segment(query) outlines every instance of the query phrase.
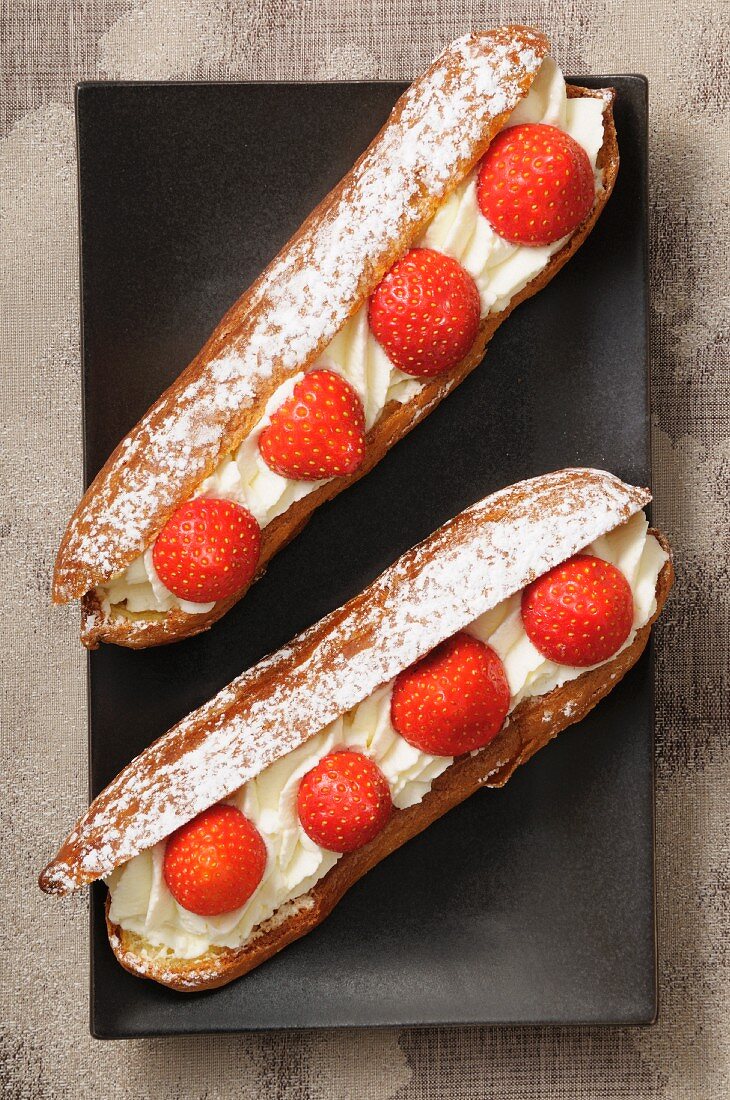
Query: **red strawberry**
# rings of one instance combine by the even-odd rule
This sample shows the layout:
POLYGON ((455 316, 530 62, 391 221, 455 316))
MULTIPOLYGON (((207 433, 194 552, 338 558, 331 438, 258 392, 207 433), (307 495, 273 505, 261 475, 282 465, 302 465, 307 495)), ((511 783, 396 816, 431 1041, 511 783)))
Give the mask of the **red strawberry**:
POLYGON ((499 236, 512 243, 536 246, 549 244, 574 231, 590 213, 595 199, 594 175, 586 152, 569 134, 551 125, 527 123, 510 127, 500 132, 492 142, 482 161, 478 177, 477 194, 480 210, 499 236))
POLYGON ((365 845, 379 833, 390 818, 393 806, 388 783, 381 771, 368 757, 358 751, 340 750, 327 755, 302 778, 299 788, 297 802, 299 818, 304 830, 310 838, 325 849, 341 853, 352 851, 365 845))
POLYGON ((292 394, 273 414, 270 425, 262 432, 259 443, 261 454, 269 467, 281 476, 303 480, 311 480, 352 474, 361 464, 365 450, 365 419, 362 403, 355 389, 340 375, 330 370, 321 369, 310 372, 295 387, 292 394))
POLYGON ((406 741, 427 753, 444 756, 456 756, 484 746, 495 737, 502 725, 509 707, 510 690, 501 660, 491 647, 461 631, 442 643, 396 678, 391 701, 391 720, 395 729, 406 741))
POLYGON ((194 498, 178 508, 158 536, 153 549, 154 567, 162 583, 178 598, 201 603, 223 599, 245 588, 253 577, 259 557, 261 537, 258 523, 247 509, 232 501, 212 498, 194 498))
POLYGON ((267 854, 264 842, 256 826, 235 807, 225 804, 218 804, 202 812, 171 835, 165 849, 163 872, 166 883, 175 900, 185 909, 202 916, 214 916, 234 910, 245 904, 261 882, 266 864, 267 854))
POLYGON ((590 666, 606 660, 620 648, 631 630, 634 612, 632 591, 624 575, 613 565, 593 556, 577 555, 541 576, 524 590, 521 603, 523 624, 530 640, 542 655, 555 662, 576 667, 590 666))
POLYGON ((480 303, 479 292, 473 279, 455 259, 427 248, 417 248, 410 251, 390 269, 375 291, 369 303, 369 323, 373 333, 397 368, 408 374, 419 377, 437 375, 453 367, 463 359, 476 339, 480 318, 480 303))

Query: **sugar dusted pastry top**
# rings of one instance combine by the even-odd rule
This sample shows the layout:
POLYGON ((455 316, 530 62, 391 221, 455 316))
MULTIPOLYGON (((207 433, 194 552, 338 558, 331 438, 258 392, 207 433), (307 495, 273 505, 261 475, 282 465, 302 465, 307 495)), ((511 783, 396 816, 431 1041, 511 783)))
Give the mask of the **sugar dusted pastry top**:
POLYGON ((64 893, 109 872, 144 849, 151 847, 201 810, 226 797, 275 760, 297 747, 444 640, 552 567, 623 522, 649 502, 649 491, 627 485, 608 473, 592 470, 563 470, 516 484, 470 507, 392 565, 366 591, 234 681, 209 703, 188 717, 131 763, 91 806, 40 879, 45 890, 64 893))
POLYGON ((116 449, 72 519, 58 555, 53 597, 60 602, 77 597, 124 568, 148 546, 180 500, 186 499, 212 470, 219 457, 233 449, 253 427, 266 400, 286 378, 311 364, 361 301, 371 293, 392 262, 394 249, 404 249, 431 217, 439 203, 478 160, 508 114, 527 91, 549 48, 545 37, 529 28, 506 27, 468 36, 455 41, 400 99, 381 141, 377 139, 223 321, 201 353, 116 449))

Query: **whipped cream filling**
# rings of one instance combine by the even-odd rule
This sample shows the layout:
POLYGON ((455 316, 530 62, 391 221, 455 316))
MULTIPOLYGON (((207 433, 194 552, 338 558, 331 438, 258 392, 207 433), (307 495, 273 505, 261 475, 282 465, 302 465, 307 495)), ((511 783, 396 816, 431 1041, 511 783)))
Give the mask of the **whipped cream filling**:
MULTIPOLYGON (((111 922, 143 937, 157 953, 171 952, 182 958, 195 958, 214 946, 233 948, 241 946, 261 923, 268 921, 282 908, 296 901, 305 904, 307 892, 334 866, 340 856, 315 844, 301 828, 295 807, 299 780, 325 755, 336 748, 352 748, 371 756, 386 777, 395 806, 402 809, 422 801, 434 779, 449 767, 454 758, 428 755, 408 744, 394 729, 389 718, 392 680, 295 750, 280 758, 227 799, 255 823, 265 841, 268 855, 264 878, 245 906, 217 917, 202 917, 180 907, 167 888, 163 875, 164 841, 115 870, 108 880, 111 894, 111 922)), ((473 622, 465 630, 492 646, 502 659, 510 687, 510 712, 526 697, 542 695, 588 671, 546 661, 529 640, 521 623, 519 591, 473 622)), ((622 649, 632 644, 637 630, 647 623, 656 609, 656 582, 667 555, 649 532, 646 518, 641 511, 622 526, 593 542, 585 551, 612 563, 624 573, 631 587, 634 601, 633 627, 622 649)))
MULTIPOLYGON (((438 211, 415 245, 442 251, 458 261, 472 275, 479 290, 482 316, 502 310, 543 268, 569 237, 543 247, 512 245, 496 234, 479 209, 476 193, 478 167, 457 186, 438 211)), ((226 456, 193 495, 234 500, 250 510, 262 528, 327 481, 301 481, 283 477, 268 468, 259 451, 259 438, 277 408, 286 401, 304 374, 300 373, 284 382, 269 399, 259 423, 231 456, 226 456)), ((352 384, 363 402, 367 430, 375 424, 389 401, 408 402, 425 384, 397 369, 369 329, 367 302, 341 329, 310 369, 326 368, 338 372, 352 384)), ((550 57, 544 61, 525 99, 514 110, 505 125, 543 122, 567 131, 585 149, 594 171, 597 193, 602 188, 602 175, 596 161, 603 142, 603 101, 599 99, 568 99, 562 71, 550 57)), ((190 614, 208 612, 214 605, 180 600, 159 581, 149 550, 97 592, 105 611, 124 605, 128 612, 166 612, 176 607, 190 614)))
MULTIPOLYGON (((422 246, 446 253, 456 259, 474 279, 480 294, 482 316, 505 309, 513 297, 546 266, 552 256, 563 247, 571 234, 545 246, 526 246, 513 244, 500 237, 481 213, 477 199, 478 165, 455 189, 436 214, 418 243, 422 246)), ((547 59, 543 64, 527 96, 511 114, 506 126, 528 123, 546 123, 567 132, 586 152, 594 172, 596 193, 602 188, 602 174, 597 165, 597 157, 603 143, 603 102, 595 99, 567 99, 563 74, 552 59, 547 59)))

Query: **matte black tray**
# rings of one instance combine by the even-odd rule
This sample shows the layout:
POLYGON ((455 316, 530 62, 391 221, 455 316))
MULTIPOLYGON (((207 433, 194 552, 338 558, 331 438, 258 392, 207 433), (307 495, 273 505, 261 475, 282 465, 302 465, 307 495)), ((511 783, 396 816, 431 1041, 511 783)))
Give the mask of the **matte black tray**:
MULTIPOLYGON (((647 1023, 656 1012, 653 859, 652 669, 648 655, 598 711, 519 771, 504 790, 480 792, 381 864, 350 892, 323 926, 245 978, 217 992, 184 996, 127 975, 111 955, 103 925, 103 886, 93 892, 91 1027, 101 1037, 318 1026, 495 1022, 647 1023)), ((515 480, 569 464, 603 466, 638 484, 650 482, 646 324, 647 128, 645 80, 631 75, 580 81, 619 88, 616 116, 623 163, 614 195, 587 244, 546 290, 520 308, 493 338, 485 364, 363 480, 319 512, 243 601, 205 636, 145 653, 106 647, 90 656, 90 784, 95 794, 134 754, 245 668, 360 590, 399 554, 469 503, 515 480)), ((403 86, 390 83, 321 84, 84 84, 78 90, 86 470, 90 479, 122 436, 198 350, 216 322, 375 134, 403 86)))

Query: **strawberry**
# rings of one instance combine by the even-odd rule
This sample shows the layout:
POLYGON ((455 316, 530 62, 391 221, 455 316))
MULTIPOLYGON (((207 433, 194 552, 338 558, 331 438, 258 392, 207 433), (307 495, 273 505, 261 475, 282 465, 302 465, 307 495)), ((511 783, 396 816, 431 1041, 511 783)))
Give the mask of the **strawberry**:
POLYGON ((160 580, 178 598, 201 603, 223 599, 245 588, 252 579, 259 559, 261 536, 257 521, 247 509, 232 501, 212 498, 194 498, 179 507, 159 534, 153 549, 153 563, 160 580))
POLYGON ((243 906, 256 890, 263 876, 267 858, 265 844, 256 826, 235 807, 220 803, 202 812, 174 832, 167 841, 164 857, 163 870, 165 881, 173 897, 184 909, 202 916, 214 916, 229 912, 243 906))
POLYGON ((592 209, 595 197, 594 175, 586 152, 569 134, 551 125, 527 123, 507 128, 495 137, 483 159, 479 171, 477 187, 478 204, 482 213, 498 235, 512 243, 535 246, 550 244, 571 233, 583 222, 592 209))
POLYGON ((446 255, 427 248, 416 248, 408 252, 404 258, 394 264, 376 289, 369 303, 369 324, 374 335, 396 367, 407 374, 419 377, 437 375, 453 367, 463 359, 476 339, 480 318, 480 296, 474 280, 457 261, 446 255))
POLYGON ((549 660, 574 667, 590 666, 606 660, 620 648, 631 630, 634 612, 632 591, 623 573, 610 563, 590 555, 577 555, 541 576, 523 591, 521 603, 522 619, 526 633, 537 650, 549 660))
POLYGON ((373 761, 359 751, 341 750, 329 753, 302 778, 298 792, 297 805, 300 822, 307 835, 324 849, 341 853, 352 851, 365 845, 379 833, 390 818, 393 806, 389 786, 383 774, 373 761))
POLYGON ((509 707, 510 690, 501 660, 492 648, 468 634, 460 632, 443 642, 396 678, 391 699, 391 720, 395 729, 406 741, 425 752, 442 756, 456 756, 482 747, 492 740, 501 728, 509 707))
POLYGON ((365 450, 365 419, 363 405, 356 391, 341 375, 326 369, 311 371, 295 387, 292 394, 273 414, 270 423, 261 434, 259 445, 262 456, 270 468, 284 477, 305 480, 312 480, 352 474, 362 463, 365 450))

